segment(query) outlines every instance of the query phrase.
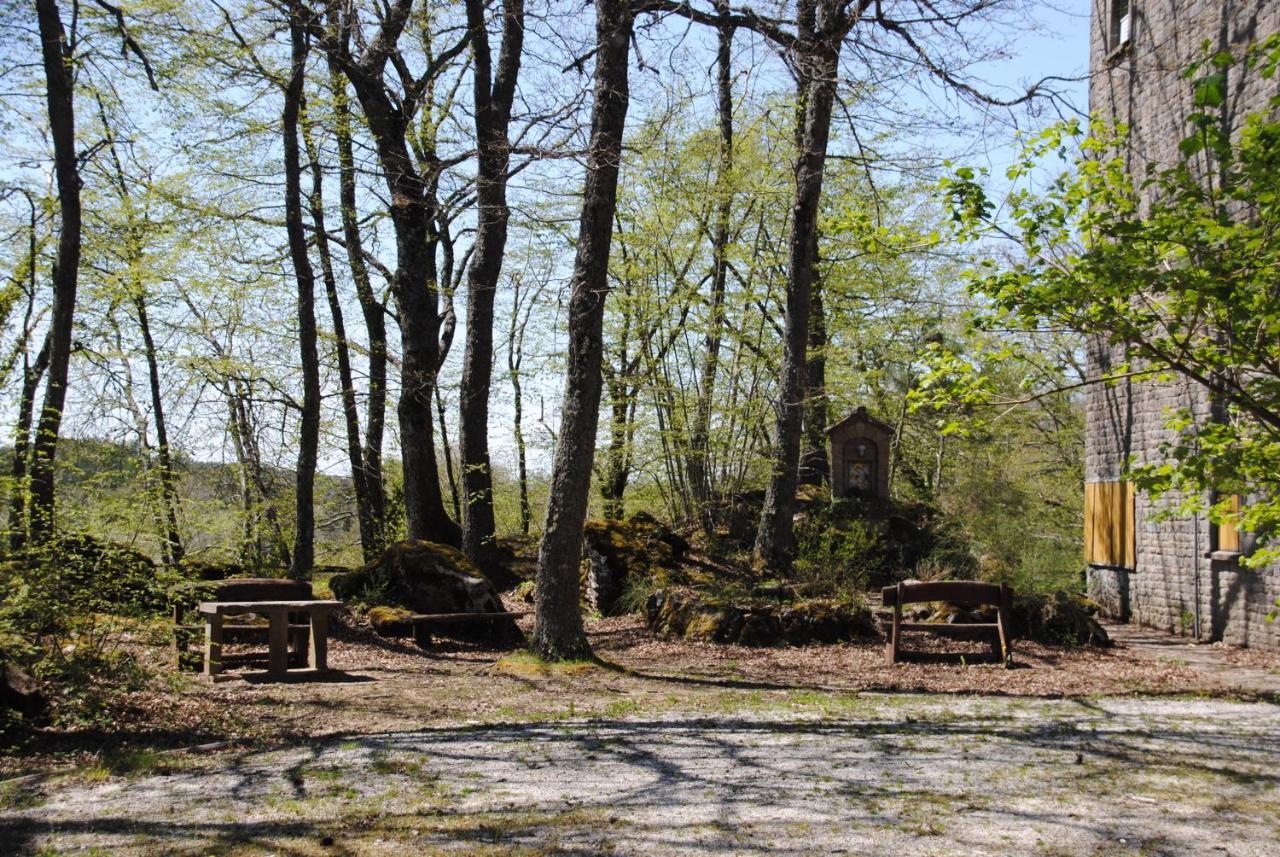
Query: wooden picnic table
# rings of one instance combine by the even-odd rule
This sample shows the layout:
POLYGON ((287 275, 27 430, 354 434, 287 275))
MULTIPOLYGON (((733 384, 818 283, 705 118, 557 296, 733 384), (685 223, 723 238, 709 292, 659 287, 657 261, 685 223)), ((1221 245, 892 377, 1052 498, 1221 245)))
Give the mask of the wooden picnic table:
POLYGON ((267 675, 282 679, 301 670, 288 670, 289 614, 306 613, 310 627, 309 644, 305 665, 310 665, 306 672, 327 673, 327 638, 329 614, 342 606, 342 602, 331 600, 281 600, 277 601, 215 601, 198 603, 197 612, 204 619, 206 627, 206 641, 203 673, 213 679, 224 671, 222 654, 224 619, 229 616, 255 614, 266 616, 269 622, 268 631, 269 663, 267 675))

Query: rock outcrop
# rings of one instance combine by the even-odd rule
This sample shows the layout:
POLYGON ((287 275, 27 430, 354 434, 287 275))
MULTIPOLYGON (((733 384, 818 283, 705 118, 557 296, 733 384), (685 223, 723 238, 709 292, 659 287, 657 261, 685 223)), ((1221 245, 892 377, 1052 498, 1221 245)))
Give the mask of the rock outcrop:
POLYGON ((792 603, 744 602, 708 599, 688 590, 670 589, 655 592, 645 605, 646 620, 652 630, 664 637, 752 646, 802 645, 812 643, 831 643, 879 636, 873 615, 865 605, 822 599, 814 599, 792 603))
POLYGON ((605 616, 619 615, 640 605, 625 605, 623 597, 627 590, 628 582, 642 578, 653 579, 663 569, 673 569, 689 549, 688 542, 648 514, 640 513, 624 521, 588 521, 584 528, 584 558, 587 564, 583 584, 584 596, 587 604, 605 616))
POLYGON ((493 585, 461 552, 450 547, 422 540, 409 540, 391 544, 381 557, 357 571, 335 575, 330 581, 330 587, 337 598, 357 604, 401 607, 415 613, 462 613, 503 612, 503 606, 493 585))

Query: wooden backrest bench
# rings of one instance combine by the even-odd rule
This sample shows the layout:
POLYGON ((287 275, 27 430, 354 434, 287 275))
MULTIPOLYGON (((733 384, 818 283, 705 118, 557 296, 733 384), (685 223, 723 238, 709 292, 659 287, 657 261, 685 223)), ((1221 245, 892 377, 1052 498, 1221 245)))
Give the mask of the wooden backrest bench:
POLYGON ((515 624, 515 619, 527 614, 520 612, 466 612, 464 613, 448 613, 416 614, 408 618, 413 627, 413 636, 416 643, 424 648, 430 645, 432 631, 442 626, 488 626, 489 635, 492 641, 499 642, 519 636, 519 631, 515 624))
POLYGON ((886 653, 889 663, 896 663, 904 654, 900 647, 902 631, 922 631, 953 639, 990 641, 993 658, 1007 665, 1010 661, 1011 650, 1008 632, 1008 619, 1011 603, 1011 591, 1007 585, 968 581, 942 581, 938 582, 904 582, 881 589, 884 606, 893 608, 892 624, 886 647, 886 653), (965 607, 996 606, 996 621, 992 623, 903 622, 902 609, 904 605, 937 601, 965 607))

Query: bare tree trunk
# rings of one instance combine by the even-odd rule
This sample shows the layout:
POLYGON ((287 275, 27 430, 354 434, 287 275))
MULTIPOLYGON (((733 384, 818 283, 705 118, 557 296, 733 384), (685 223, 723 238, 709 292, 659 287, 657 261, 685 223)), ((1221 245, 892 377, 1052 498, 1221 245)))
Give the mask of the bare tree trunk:
POLYGON ((591 138, 569 306, 569 342, 563 404, 536 582, 535 622, 532 644, 534 651, 545 658, 558 659, 589 656, 591 650, 583 628, 579 602, 579 564, 598 424, 601 387, 602 334, 609 254, 628 97, 628 60, 634 15, 627 0, 596 0, 596 47, 591 138))
POLYGON ((53 272, 54 292, 49 334, 49 354, 44 400, 37 426, 32 452, 28 519, 31 538, 37 545, 51 541, 55 527, 55 488, 54 463, 65 399, 70 358, 81 246, 81 216, 80 181, 75 139, 71 48, 68 44, 55 0, 35 0, 46 81, 46 100, 54 152, 55 171, 59 200, 60 224, 56 265, 53 272))
POLYGON ((528 536, 531 522, 531 513, 528 482, 526 446, 522 425, 523 407, 518 369, 512 372, 512 382, 514 397, 514 439, 516 446, 520 520, 521 535, 528 536))
POLYGON ((476 239, 468 273, 467 327, 459 407, 460 418, 459 433, 462 491, 464 498, 462 521, 462 548, 470 560, 483 570, 495 563, 495 530, 492 475, 487 435, 493 352, 493 325, 495 293, 505 251, 510 212, 505 199, 509 153, 508 128, 521 57, 524 23, 523 0, 503 0, 503 32, 496 77, 493 73, 483 0, 467 0, 466 8, 473 60, 474 121, 478 155, 476 239))
MULTIPOLYGON (((409 116, 388 90, 383 74, 412 10, 412 0, 398 0, 389 6, 375 37, 366 44, 358 59, 350 54, 350 21, 334 10, 337 32, 323 33, 322 44, 353 85, 371 131, 391 203, 389 214, 396 240, 397 266, 391 283, 399 311, 401 334, 401 395, 398 405, 404 478, 404 500, 409 538, 430 540, 456 546, 460 544, 460 529, 445 510, 435 450, 432 399, 441 356, 438 276, 431 234, 438 207, 429 191, 433 180, 418 173, 408 145, 409 116)), ((435 57, 432 67, 443 68, 442 57, 435 57)), ((459 53, 465 43, 454 46, 459 53)))
MULTIPOLYGON (((712 240, 713 269, 711 297, 703 353, 697 404, 691 434, 686 469, 698 519, 705 531, 709 533, 713 525, 710 503, 712 493, 708 463, 710 420, 713 407, 725 317, 724 305, 728 266, 727 255, 732 204, 731 179, 733 160, 732 46, 735 28, 723 22, 718 28, 717 73, 718 115, 720 135, 720 159, 717 177, 717 198, 712 240)), ((722 16, 728 14, 728 2, 721 0, 716 5, 722 16)))
MULTIPOLYGON (((270 487, 267 480, 257 439, 257 430, 252 411, 252 388, 247 389, 240 381, 227 382, 224 393, 228 400, 238 453, 243 461, 249 482, 257 498, 251 505, 261 507, 263 515, 271 526, 272 543, 280 566, 291 569, 292 564, 289 546, 272 500, 270 487)), ((265 558, 267 551, 257 550, 258 556, 265 558)))
POLYGON ((525 441, 522 422, 523 410, 521 371, 523 360, 523 347, 525 331, 538 293, 531 294, 529 307, 521 318, 521 281, 517 276, 513 281, 512 293, 513 297, 507 348, 507 363, 513 391, 514 413, 514 437, 517 455, 517 470, 519 487, 520 523, 522 535, 528 535, 531 523, 531 512, 529 496, 525 441))
POLYGON ((807 0, 801 3, 798 18, 799 44, 795 60, 799 70, 803 111, 797 132, 799 148, 795 170, 795 192, 788 245, 788 276, 786 285, 783 359, 780 375, 770 479, 768 483, 754 553, 758 563, 774 570, 788 567, 791 559, 793 515, 804 407, 806 355, 814 262, 813 243, 816 229, 836 82, 839 40, 828 33, 819 39, 814 7, 821 3, 826 18, 834 17, 835 0, 807 0))
MULTIPOLYGON (((177 514, 179 502, 162 394, 159 364, 148 313, 146 287, 138 273, 143 253, 143 239, 140 234, 127 180, 104 104, 98 95, 97 102, 115 174, 121 201, 128 213, 126 249, 130 267, 133 272, 130 284, 131 298, 142 339, 148 371, 149 392, 157 436, 157 455, 160 474, 160 506, 157 523, 162 543, 162 559, 168 565, 176 567, 182 560, 184 551, 178 527, 177 514)), ((144 447, 147 443, 145 422, 139 419, 139 429, 144 447)))
POLYGON ((303 388, 299 447, 296 472, 296 527, 291 574, 297 578, 309 578, 314 562, 314 483, 317 464, 320 415, 320 388, 314 296, 314 273, 309 257, 303 223, 300 155, 298 143, 299 123, 306 58, 308 51, 306 36, 299 20, 299 3, 290 2, 289 27, 291 42, 291 74, 285 90, 282 126, 285 176, 285 215, 290 255, 297 285, 299 324, 299 341, 303 388))
POLYGON ((174 567, 183 560, 184 550, 178 526, 177 511, 179 503, 176 474, 174 469, 163 402, 157 353, 150 325, 145 295, 140 292, 134 295, 134 305, 144 346, 144 351, 148 369, 149 390, 157 438, 157 453, 160 472, 161 496, 166 558, 174 567))
POLYGON ((369 510, 370 502, 360 436, 359 412, 343 312, 334 269, 329 237, 326 228, 323 194, 323 172, 319 159, 319 151, 305 113, 300 124, 312 180, 308 202, 316 238, 316 247, 321 265, 321 272, 334 332, 335 346, 343 419, 357 512, 357 518, 363 559, 367 562, 376 558, 381 551, 369 510))
POLYGON ((48 365, 49 355, 49 334, 44 342, 34 361, 29 363, 25 354, 22 386, 15 429, 13 456, 11 468, 11 488, 8 517, 10 548, 16 552, 25 547, 29 530, 27 515, 27 499, 30 488, 27 477, 31 445, 31 430, 36 392, 48 365))
POLYGON ((442 451, 446 474, 446 478, 450 493, 451 502, 455 517, 461 518, 461 504, 458 481, 453 466, 453 454, 449 439, 446 418, 446 409, 438 384, 435 389, 435 399, 436 413, 439 423, 442 451))
POLYGON ((369 343, 366 419, 360 467, 364 483, 366 505, 357 509, 361 517, 362 551, 367 558, 376 557, 386 544, 386 496, 382 465, 382 451, 387 393, 387 343, 384 307, 373 292, 368 267, 364 259, 356 199, 356 185, 350 114, 345 83, 335 62, 329 58, 330 82, 334 97, 335 128, 339 165, 340 211, 349 264, 365 324, 369 343), (368 544, 363 543, 367 532, 370 540, 368 544))

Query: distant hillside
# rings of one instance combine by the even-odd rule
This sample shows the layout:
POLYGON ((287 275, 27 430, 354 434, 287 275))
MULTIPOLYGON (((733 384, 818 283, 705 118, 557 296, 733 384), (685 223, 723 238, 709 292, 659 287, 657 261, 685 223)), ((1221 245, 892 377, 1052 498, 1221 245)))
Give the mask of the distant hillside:
MULTIPOLYGON (((59 440, 57 464, 59 526, 134 546, 156 557, 160 552, 146 456, 136 447, 104 441, 66 438, 59 440)), ((236 560, 244 527, 239 467, 230 464, 201 462, 180 456, 176 461, 180 495, 179 527, 188 555, 199 560, 236 560)), ((315 489, 316 511, 316 563, 350 565, 360 563, 359 540, 351 479, 318 474, 315 489)), ((273 467, 266 472, 274 507, 288 544, 293 545, 293 472, 273 467)), ((13 447, 0 447, 1 484, 6 498, 10 492, 8 475, 13 447)), ((0 518, 8 517, 5 502, 0 518)))

